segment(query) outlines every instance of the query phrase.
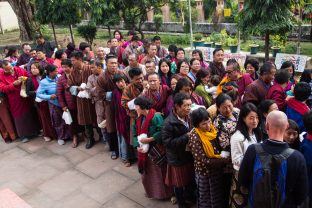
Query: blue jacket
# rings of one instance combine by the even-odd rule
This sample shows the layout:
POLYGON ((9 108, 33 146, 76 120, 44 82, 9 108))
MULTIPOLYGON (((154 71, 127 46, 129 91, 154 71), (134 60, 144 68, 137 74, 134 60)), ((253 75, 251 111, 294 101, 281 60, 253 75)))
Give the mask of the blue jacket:
POLYGON ((45 100, 52 104, 56 106, 60 106, 60 105, 57 99, 51 99, 51 95, 56 95, 57 93, 57 85, 58 77, 57 77, 54 79, 53 80, 48 77, 44 78, 46 79, 41 80, 39 86, 37 90, 37 94, 36 96, 41 99, 45 100))
POLYGON ((287 105, 286 110, 286 112, 285 112, 289 120, 290 119, 291 119, 295 121, 298 125, 300 129, 300 132, 306 131, 306 130, 303 124, 303 117, 299 112, 287 105))
POLYGON ((310 191, 309 189, 309 193, 310 199, 312 196, 312 141, 307 139, 307 134, 305 134, 305 137, 301 144, 300 151, 303 155, 306 161, 307 169, 308 173, 309 185, 310 191))

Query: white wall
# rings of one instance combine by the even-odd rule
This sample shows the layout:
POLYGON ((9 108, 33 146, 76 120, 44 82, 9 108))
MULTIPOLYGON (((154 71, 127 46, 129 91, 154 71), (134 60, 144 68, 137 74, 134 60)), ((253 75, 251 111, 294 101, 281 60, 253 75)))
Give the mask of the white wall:
POLYGON ((8 2, 0 2, 0 22, 3 30, 10 30, 17 29, 19 28, 18 23, 17 17, 16 16, 13 10, 8 2))

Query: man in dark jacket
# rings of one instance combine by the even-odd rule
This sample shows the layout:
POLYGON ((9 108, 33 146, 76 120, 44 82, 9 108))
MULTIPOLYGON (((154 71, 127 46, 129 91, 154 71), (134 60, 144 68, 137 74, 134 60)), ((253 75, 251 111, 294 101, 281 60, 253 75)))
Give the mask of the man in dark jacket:
POLYGON ((49 41, 45 41, 44 37, 42 35, 38 35, 36 38, 37 45, 36 50, 37 51, 43 51, 49 59, 50 58, 51 58, 54 52, 54 50, 55 46, 50 42, 49 41))
POLYGON ((188 118, 191 108, 192 102, 190 96, 186 94, 181 93, 177 93, 174 97, 174 108, 170 115, 165 119, 162 130, 162 136, 163 142, 166 148, 166 153, 168 165, 167 175, 166 180, 166 184, 174 187, 174 191, 176 196, 179 207, 185 207, 185 200, 187 193, 191 197, 193 197, 192 193, 194 186, 194 176, 193 159, 190 151, 186 151, 186 147, 188 142, 189 136, 189 132, 191 129, 190 123, 188 118))
MULTIPOLYGON (((308 191, 308 183, 307 170, 304 158, 300 152, 293 150, 287 159, 287 163, 286 184, 285 191, 286 195, 284 203, 279 207, 287 208, 293 207, 293 208, 297 207, 303 203, 307 199, 308 191)), ((280 111, 272 111, 267 117, 266 127, 269 137, 263 144, 260 144, 265 153, 269 155, 282 155, 280 154, 289 148, 287 143, 283 141, 283 136, 288 126, 288 122, 286 114, 280 111)), ((241 165, 238 178, 240 184, 249 189, 253 185, 254 167, 255 160, 257 155, 255 145, 251 145, 247 150, 241 165)), ((278 170, 271 169, 271 179, 274 184, 277 179, 276 175, 273 173, 278 170)), ((262 207, 255 203, 253 207, 262 207)), ((253 190, 249 190, 249 194, 251 194, 253 190)), ((267 187, 270 187, 269 183, 267 187)))

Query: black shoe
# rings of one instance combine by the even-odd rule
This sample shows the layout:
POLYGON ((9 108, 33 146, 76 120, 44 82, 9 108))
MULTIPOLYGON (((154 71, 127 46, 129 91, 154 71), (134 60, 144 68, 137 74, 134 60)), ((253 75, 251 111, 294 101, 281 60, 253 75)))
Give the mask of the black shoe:
POLYGON ((111 154, 111 158, 112 160, 116 160, 118 157, 118 153, 116 151, 112 151, 111 154))
POLYGON ((12 139, 8 138, 7 138, 3 140, 6 142, 4 143, 8 144, 12 143, 12 139))
POLYGON ((86 145, 85 144, 86 149, 89 149, 93 147, 95 142, 95 140, 93 139, 88 139, 86 145))

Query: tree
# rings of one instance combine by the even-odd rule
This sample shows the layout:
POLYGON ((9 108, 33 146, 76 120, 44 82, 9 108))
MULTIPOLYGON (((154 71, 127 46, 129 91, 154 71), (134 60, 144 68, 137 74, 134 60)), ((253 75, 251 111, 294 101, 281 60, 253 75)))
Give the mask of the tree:
POLYGON ((119 14, 120 12, 113 2, 111 1, 104 0, 100 0, 94 1, 92 0, 88 2, 91 11, 92 11, 91 15, 91 20, 97 24, 99 24, 107 27, 109 31, 109 36, 112 37, 111 34, 111 27, 112 27, 119 24, 121 20, 121 18, 119 14))
POLYGON ((160 0, 135 0, 131 1, 127 0, 118 0, 114 1, 115 6, 121 13, 123 19, 127 27, 131 29, 136 30, 141 34, 141 38, 144 39, 144 35, 142 31, 142 27, 144 23, 147 19, 147 12, 156 8, 158 8, 162 7, 165 3, 164 1, 160 0))
POLYGON ((32 40, 34 32, 39 30, 39 28, 37 24, 33 21, 34 19, 34 5, 32 1, 30 0, 7 0, 13 9, 13 10, 17 17, 20 31, 20 39, 24 41, 32 40))
POLYGON ((306 0, 304 3, 304 17, 305 19, 310 21, 311 26, 310 31, 310 40, 312 43, 312 0, 306 0))
POLYGON ((62 25, 68 25, 70 30, 72 40, 74 44, 74 41, 71 24, 76 24, 80 22, 81 22, 82 18, 81 10, 85 5, 85 1, 81 0, 73 0, 69 1, 65 0, 60 0, 56 1, 50 0, 35 0, 36 6, 36 19, 42 24, 47 24, 51 23, 56 44, 57 44, 57 41, 55 31, 55 27, 54 29, 55 24, 62 25))
POLYGON ((244 9, 239 13, 237 21, 238 21, 238 25, 242 32, 244 33, 256 35, 265 35, 265 59, 268 60, 269 58, 269 36, 272 35, 285 34, 293 29, 294 23, 293 25, 294 16, 291 11, 291 7, 295 4, 294 0, 274 0, 276 1, 268 0, 244 0, 244 9))

